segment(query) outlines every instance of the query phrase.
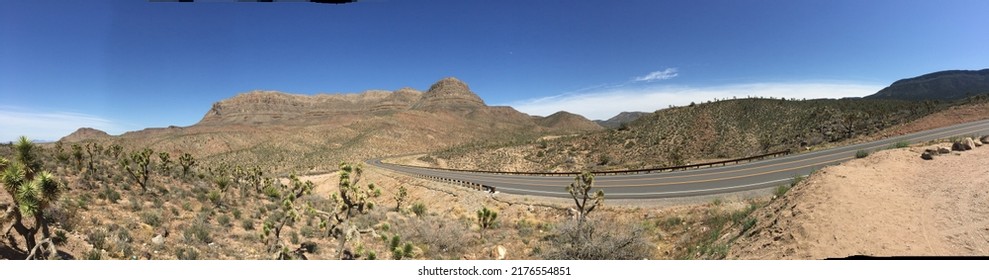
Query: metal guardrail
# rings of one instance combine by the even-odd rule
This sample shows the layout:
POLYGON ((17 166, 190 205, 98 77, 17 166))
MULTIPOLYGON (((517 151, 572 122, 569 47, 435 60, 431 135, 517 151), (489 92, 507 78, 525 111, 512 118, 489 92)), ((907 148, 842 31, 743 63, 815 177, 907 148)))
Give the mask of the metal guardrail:
MULTIPOLYGON (((597 171, 591 172, 595 175, 612 175, 635 174, 659 172, 666 172, 691 169, 698 169, 702 167, 723 166, 730 164, 738 164, 742 162, 749 162, 772 157, 774 158, 791 154, 791 150, 786 150, 777 152, 742 158, 719 161, 679 166, 647 169, 624 170, 606 171, 597 171)), ((388 163, 377 161, 382 164, 408 167, 447 171, 473 173, 492 174, 515 175, 542 176, 577 176, 580 172, 522 172, 500 171, 475 170, 455 169, 416 166, 388 163)))

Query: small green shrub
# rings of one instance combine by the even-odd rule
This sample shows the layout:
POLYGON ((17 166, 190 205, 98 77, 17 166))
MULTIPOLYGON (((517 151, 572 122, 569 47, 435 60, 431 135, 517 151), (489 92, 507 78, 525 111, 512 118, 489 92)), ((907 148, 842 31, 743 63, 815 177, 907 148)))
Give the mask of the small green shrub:
POLYGON ((224 214, 225 215, 221 215, 217 218, 217 222, 223 227, 228 227, 231 225, 231 221, 230 217, 224 214))
POLYGON ((109 234, 104 228, 98 228, 91 231, 87 236, 86 241, 92 245, 96 250, 102 249, 106 249, 107 241, 109 234))
POLYGON ((788 185, 780 185, 775 189, 774 194, 777 198, 781 197, 791 189, 792 188, 788 185))
POLYGON ((197 241, 206 244, 210 243, 213 241, 208 224, 202 221, 195 221, 184 230, 183 234, 185 238, 186 242, 190 242, 197 241))
POLYGON ((141 213, 141 219, 144 223, 149 225, 153 227, 157 227, 161 225, 162 219, 162 218, 158 211, 145 211, 141 213))
POLYGON ((250 231, 255 229, 253 221, 249 220, 243 220, 241 223, 242 228, 245 230, 250 231))
POLYGON ((412 205, 412 212, 415 213, 418 217, 422 217, 426 215, 427 213, 427 209, 425 204, 421 202, 418 202, 412 205))
POLYGON ((870 154, 867 151, 863 150, 858 150, 855 155, 856 158, 864 158, 868 156, 870 154))
POLYGON ((185 247, 176 249, 176 255, 177 259, 182 260, 196 260, 200 259, 199 252, 193 248, 183 248, 185 247))
POLYGON ((103 256, 101 251, 97 249, 94 248, 89 251, 85 254, 85 259, 88 260, 102 260, 103 256))

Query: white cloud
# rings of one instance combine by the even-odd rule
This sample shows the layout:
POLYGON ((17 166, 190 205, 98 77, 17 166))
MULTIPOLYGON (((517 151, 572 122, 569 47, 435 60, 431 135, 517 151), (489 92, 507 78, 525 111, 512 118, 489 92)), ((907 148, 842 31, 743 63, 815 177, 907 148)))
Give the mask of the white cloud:
POLYGON ((672 106, 683 106, 693 102, 700 103, 716 99, 744 98, 748 96, 757 97, 792 98, 801 99, 861 97, 877 92, 883 86, 877 85, 850 83, 756 83, 706 87, 669 86, 633 89, 623 88, 586 93, 554 96, 520 101, 508 104, 520 111, 533 115, 546 116, 561 110, 582 115, 593 120, 597 119, 604 120, 612 117, 623 111, 638 111, 651 112, 672 106))
POLYGON ((68 112, 39 112, 13 107, 0 107, 0 142, 14 141, 22 135, 34 140, 57 140, 73 132, 80 127, 89 127, 102 130, 112 134, 120 133, 124 130, 117 124, 107 119, 92 115, 68 112))
POLYGON ((664 80, 671 79, 678 76, 678 70, 675 68, 668 68, 661 71, 655 71, 648 74, 644 76, 634 78, 634 81, 641 82, 664 80))

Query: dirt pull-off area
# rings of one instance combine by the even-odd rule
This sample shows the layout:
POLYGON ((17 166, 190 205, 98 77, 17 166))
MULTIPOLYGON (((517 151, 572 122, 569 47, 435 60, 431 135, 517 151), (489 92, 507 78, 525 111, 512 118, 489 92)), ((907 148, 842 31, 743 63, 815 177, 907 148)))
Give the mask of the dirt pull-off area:
MULTIPOLYGON (((876 152, 868 157, 823 169, 809 177, 780 198, 752 214, 757 220, 757 224, 735 242, 727 257, 733 259, 814 259, 860 255, 883 256, 942 256, 989 255, 989 168, 989 146, 937 156, 932 160, 921 160, 920 153, 934 145, 876 152)), ((949 142, 940 146, 951 147, 949 142)))

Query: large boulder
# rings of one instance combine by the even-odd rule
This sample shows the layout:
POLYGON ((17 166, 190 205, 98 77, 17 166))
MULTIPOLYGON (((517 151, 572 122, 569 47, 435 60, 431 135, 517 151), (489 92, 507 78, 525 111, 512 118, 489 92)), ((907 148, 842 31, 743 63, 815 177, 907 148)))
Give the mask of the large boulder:
POLYGON ((989 144, 989 135, 985 135, 987 136, 982 136, 980 139, 981 142, 985 144, 989 144))
POLYGON ((951 150, 956 151, 964 151, 971 150, 974 146, 974 142, 970 139, 972 138, 966 138, 966 139, 953 142, 951 150))
POLYGON ((970 137, 968 137, 963 140, 966 146, 968 147, 967 150, 970 150, 976 147, 977 146, 973 139, 970 137))

